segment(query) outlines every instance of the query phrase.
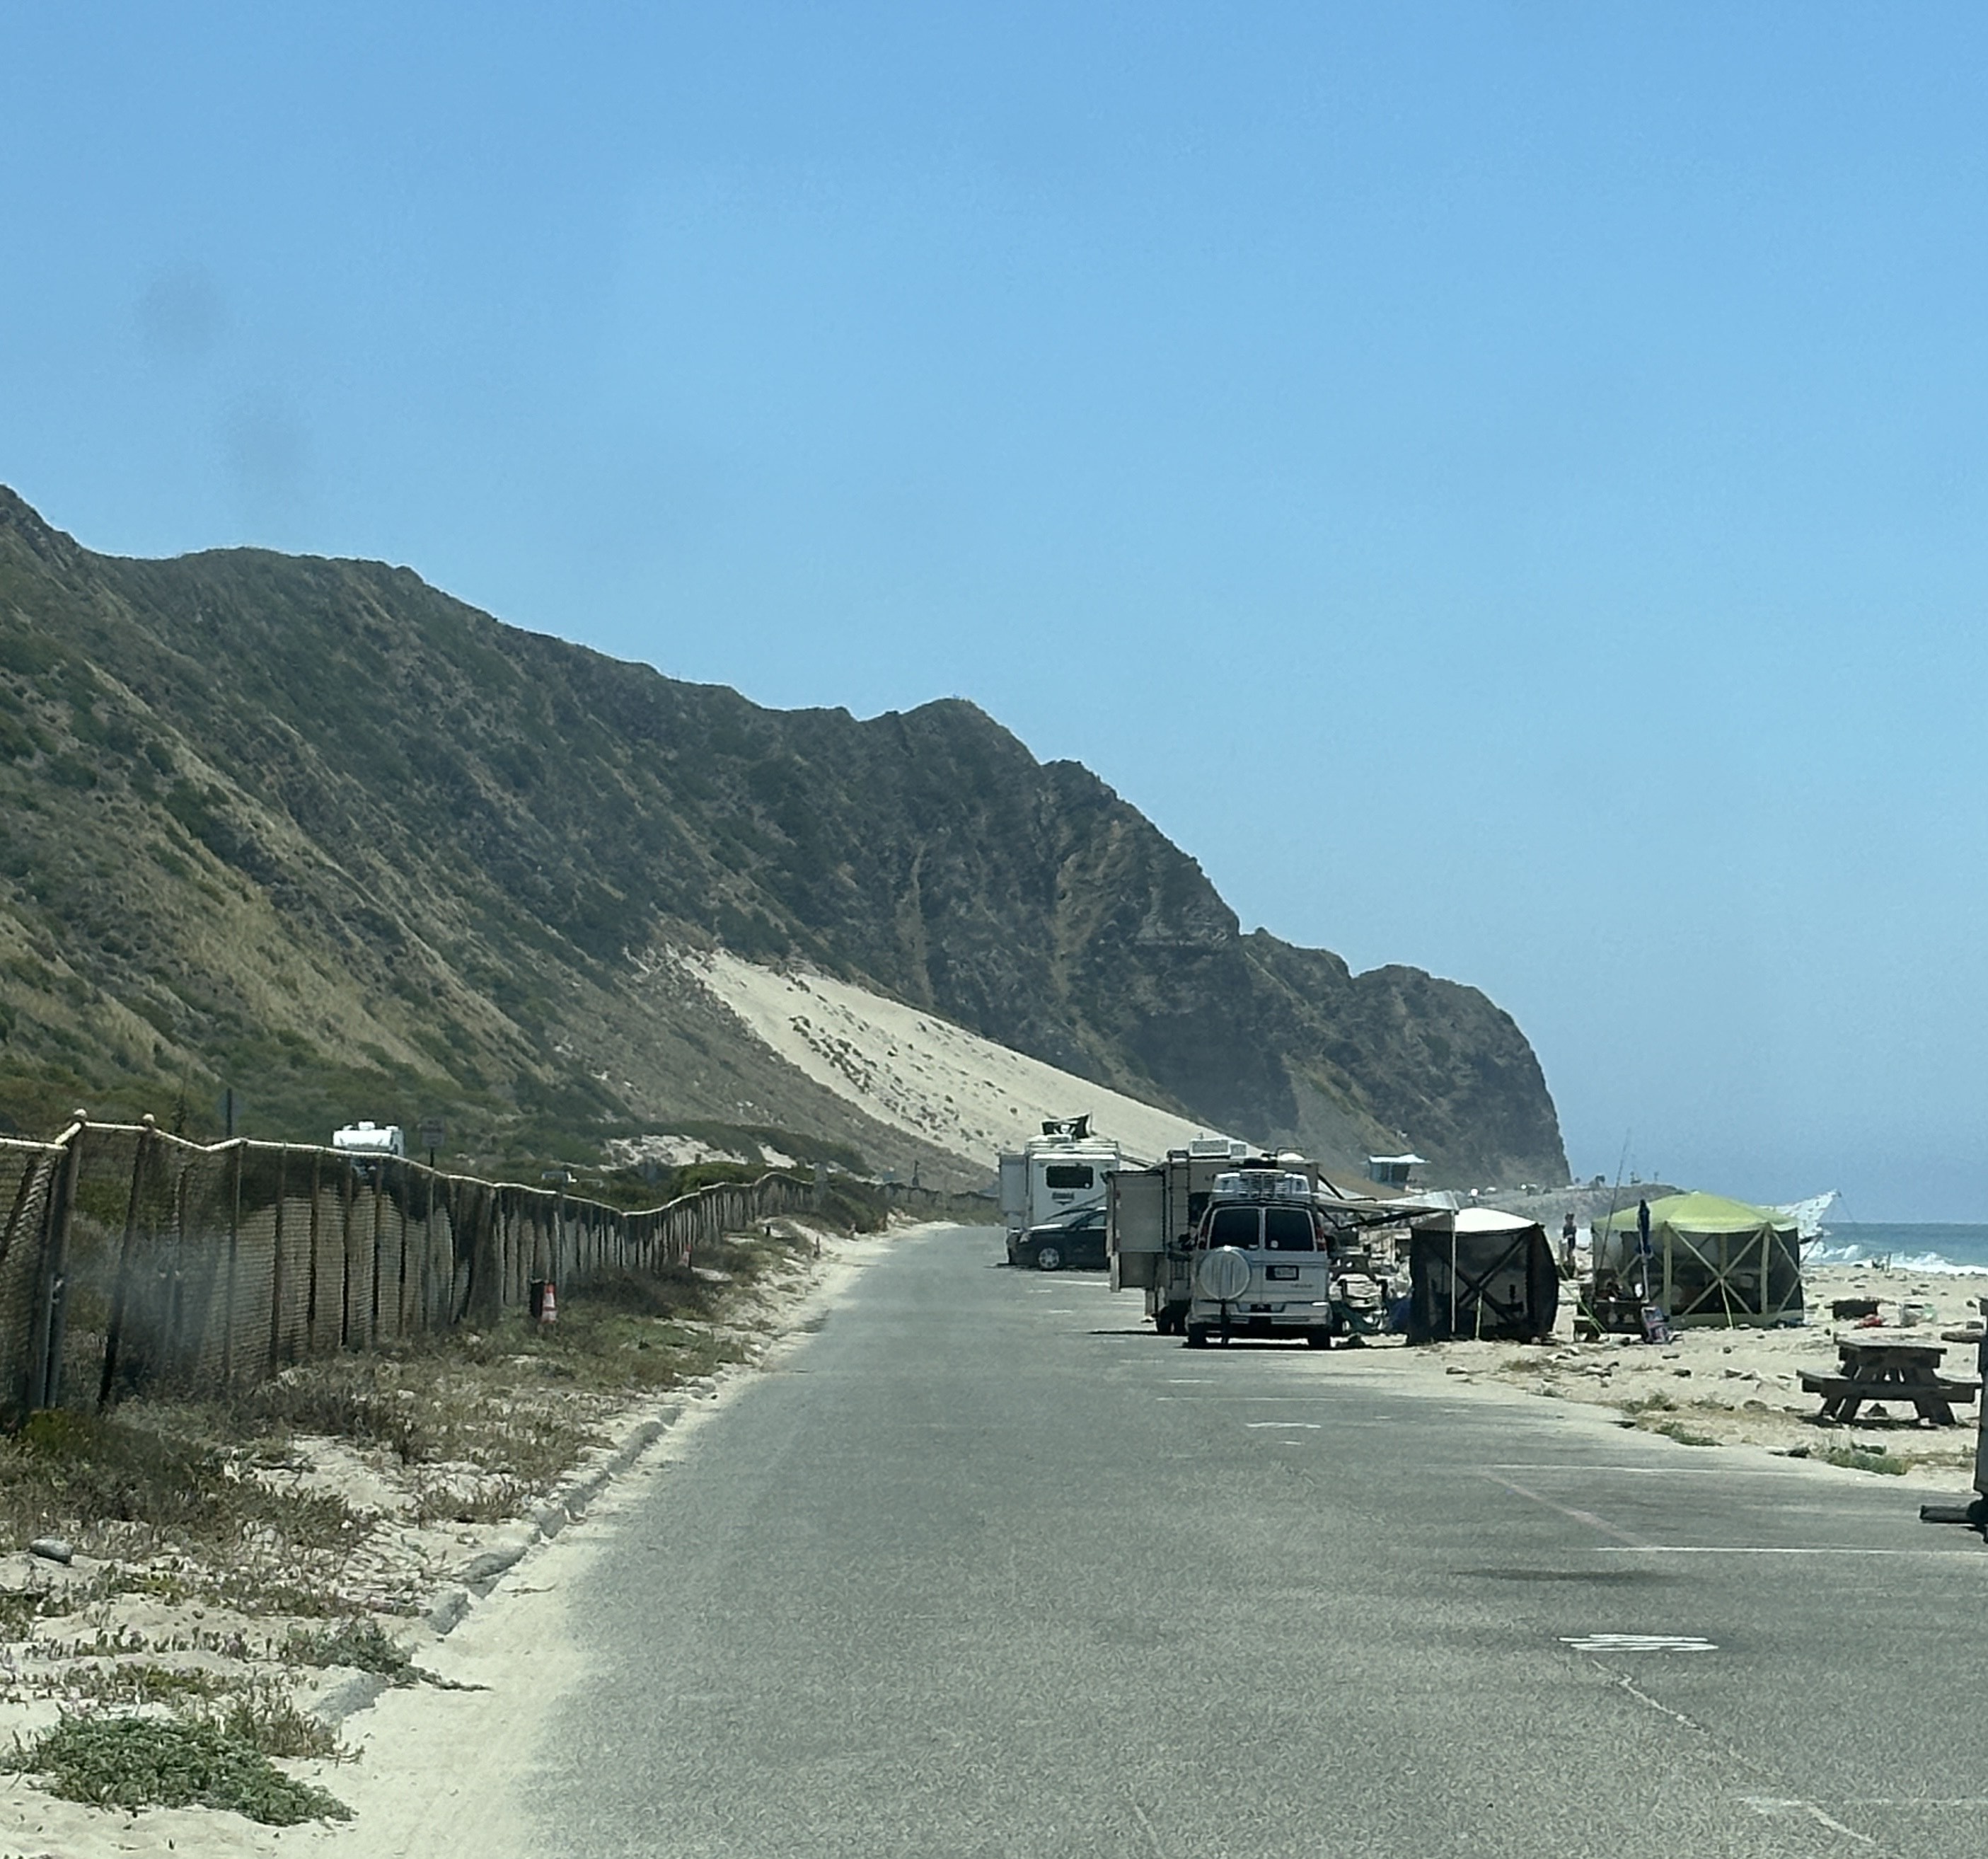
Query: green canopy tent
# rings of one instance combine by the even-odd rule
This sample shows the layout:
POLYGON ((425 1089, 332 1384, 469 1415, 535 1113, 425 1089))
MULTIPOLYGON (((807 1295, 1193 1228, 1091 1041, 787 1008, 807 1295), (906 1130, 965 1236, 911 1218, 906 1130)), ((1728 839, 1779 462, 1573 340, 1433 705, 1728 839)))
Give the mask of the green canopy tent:
MULTIPOLYGON (((1713 1195, 1695 1192, 1662 1197, 1648 1204, 1651 1255, 1648 1265, 1648 1301, 1662 1305, 1673 1326, 1774 1326, 1801 1322, 1804 1310, 1798 1229, 1790 1215, 1713 1195)), ((1632 1206, 1618 1211, 1594 1229, 1595 1292, 1600 1299, 1631 1297, 1641 1284, 1638 1207, 1632 1206)))

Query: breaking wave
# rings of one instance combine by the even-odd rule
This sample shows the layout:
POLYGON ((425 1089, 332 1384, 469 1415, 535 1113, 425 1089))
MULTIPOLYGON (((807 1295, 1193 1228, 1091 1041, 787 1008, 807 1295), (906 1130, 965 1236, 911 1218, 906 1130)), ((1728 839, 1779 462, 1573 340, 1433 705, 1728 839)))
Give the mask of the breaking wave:
POLYGON ((1813 1265, 1881 1265, 1922 1275, 1988 1276, 1988 1225, 1919 1224, 1890 1225, 1837 1224, 1803 1249, 1805 1263, 1813 1265))

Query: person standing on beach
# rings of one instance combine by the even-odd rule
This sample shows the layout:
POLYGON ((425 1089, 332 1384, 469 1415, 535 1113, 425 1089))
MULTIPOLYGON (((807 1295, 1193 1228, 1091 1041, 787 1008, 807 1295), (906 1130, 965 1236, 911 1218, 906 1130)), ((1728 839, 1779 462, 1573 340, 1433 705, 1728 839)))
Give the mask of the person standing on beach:
POLYGON ((1575 1214, 1570 1209, 1564 1214, 1561 1233, 1562 1275, 1570 1279, 1575 1275, 1577 1224, 1575 1214))

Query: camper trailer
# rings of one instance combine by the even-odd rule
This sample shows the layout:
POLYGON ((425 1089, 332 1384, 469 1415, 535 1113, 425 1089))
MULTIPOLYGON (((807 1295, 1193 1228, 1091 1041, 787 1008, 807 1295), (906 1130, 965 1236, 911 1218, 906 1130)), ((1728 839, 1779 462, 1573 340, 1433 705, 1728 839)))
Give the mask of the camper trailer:
POLYGON ((1222 1137, 1197 1138, 1185 1148, 1170 1150, 1164 1162, 1142 1170, 1121 1170, 1111 1177, 1108 1190, 1107 1245, 1112 1290, 1143 1290, 1146 1313, 1161 1335, 1183 1333, 1185 1316, 1192 1296, 1192 1241, 1218 1174, 1236 1168, 1251 1154, 1249 1145, 1222 1137))

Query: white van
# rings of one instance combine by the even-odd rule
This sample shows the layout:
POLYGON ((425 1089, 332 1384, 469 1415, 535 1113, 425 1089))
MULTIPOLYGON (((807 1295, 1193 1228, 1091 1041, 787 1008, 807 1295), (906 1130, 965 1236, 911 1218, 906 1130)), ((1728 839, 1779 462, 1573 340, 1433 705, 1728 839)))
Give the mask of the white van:
POLYGON ((1304 1339, 1313 1347, 1330 1347, 1337 1322, 1332 1295, 1332 1231, 1315 1203, 1314 1184, 1309 1175, 1268 1166, 1219 1174, 1192 1241, 1190 1298, 1184 1325, 1188 1346, 1202 1348, 1215 1336, 1225 1343, 1234 1335, 1304 1339))

